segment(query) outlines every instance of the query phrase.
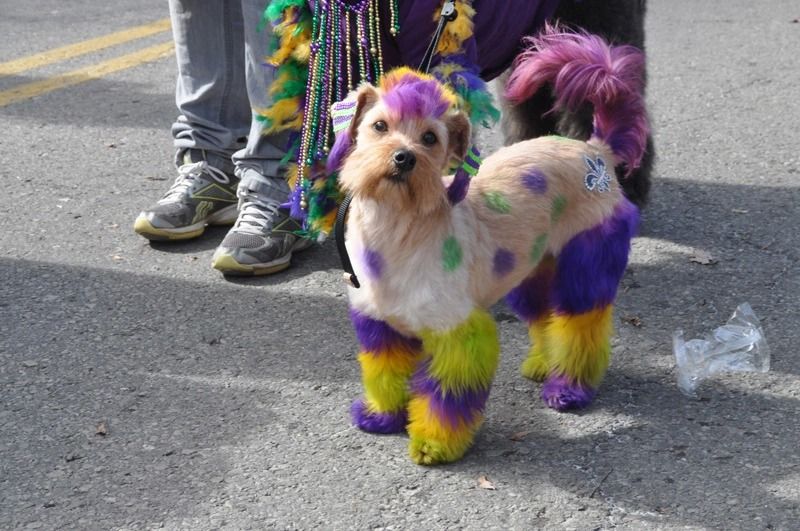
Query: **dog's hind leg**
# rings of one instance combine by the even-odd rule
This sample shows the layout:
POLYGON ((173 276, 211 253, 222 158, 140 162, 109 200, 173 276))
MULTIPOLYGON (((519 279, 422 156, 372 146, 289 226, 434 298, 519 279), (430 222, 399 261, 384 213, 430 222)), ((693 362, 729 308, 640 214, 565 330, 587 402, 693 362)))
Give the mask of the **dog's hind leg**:
POLYGON ((351 413, 354 424, 364 431, 375 433, 396 433, 405 431, 407 422, 408 380, 421 358, 421 340, 400 334, 383 321, 372 319, 352 309, 351 318, 362 350, 359 354, 358 359, 362 369, 362 379, 365 397, 354 402, 351 408, 351 413))
POLYGON ((551 316, 550 290, 555 269, 552 257, 547 257, 538 267, 534 273, 523 281, 506 296, 506 302, 518 316, 522 320, 527 323, 531 345, 529 352, 520 369, 523 376, 536 381, 543 381, 550 371, 550 357, 547 343, 546 332, 551 316))
POLYGON ((409 449, 411 458, 418 464, 431 465, 455 461, 463 456, 472 443, 475 434, 482 423, 484 409, 498 362, 499 348, 496 326, 490 315, 485 310, 475 309, 466 320, 451 330, 441 331, 426 331, 420 334, 423 344, 423 351, 428 357, 420 364, 411 381, 412 398, 409 404, 409 420, 408 431, 411 438, 409 449))
POLYGON ((547 342, 551 359, 551 371, 542 389, 542 397, 550 407, 560 410, 585 407, 591 402, 608 365, 610 356, 610 338, 612 331, 612 305, 627 263, 631 240, 638 224, 638 210, 625 200, 617 209, 614 215, 601 224, 577 235, 564 246, 559 254, 551 294, 555 313, 547 327, 547 342))

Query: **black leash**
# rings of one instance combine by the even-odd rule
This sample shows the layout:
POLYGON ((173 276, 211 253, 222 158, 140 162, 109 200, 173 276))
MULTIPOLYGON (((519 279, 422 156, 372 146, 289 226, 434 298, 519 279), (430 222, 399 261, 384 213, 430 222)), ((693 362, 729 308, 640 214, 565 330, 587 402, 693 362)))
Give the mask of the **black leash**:
MULTIPOLYGON (((345 243, 345 223, 349 206, 352 200, 352 195, 348 193, 340 204, 337 214, 334 229, 336 244, 344 272, 343 276, 346 281, 355 288, 360 288, 360 283, 353 269, 345 243)), ((443 5, 436 29, 420 64, 419 70, 425 73, 429 72, 431 64, 446 24, 456 18, 458 14, 455 8, 455 0, 446 0, 443 5)))

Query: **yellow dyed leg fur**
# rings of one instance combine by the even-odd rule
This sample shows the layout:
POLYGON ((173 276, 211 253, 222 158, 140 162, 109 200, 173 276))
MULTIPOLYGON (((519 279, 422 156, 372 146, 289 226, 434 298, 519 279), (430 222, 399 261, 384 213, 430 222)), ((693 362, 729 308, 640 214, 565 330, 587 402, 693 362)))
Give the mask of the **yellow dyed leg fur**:
POLYGON ((533 321, 529 326, 529 335, 531 342, 531 347, 528 356, 523 362, 520 369, 521 374, 525 377, 537 381, 542 381, 547 377, 551 370, 550 359, 548 352, 548 346, 546 342, 546 331, 549 319, 546 317, 533 321))
POLYGON ((408 430, 411 439, 409 449, 411 458, 418 464, 431 465, 450 462, 460 459, 471 445, 475 434, 483 420, 483 412, 499 357, 499 345, 495 324, 490 315, 482 310, 474 310, 464 322, 452 329, 444 332, 427 331, 420 334, 424 353, 431 357, 422 363, 411 380, 411 398, 408 408, 409 419, 408 430))

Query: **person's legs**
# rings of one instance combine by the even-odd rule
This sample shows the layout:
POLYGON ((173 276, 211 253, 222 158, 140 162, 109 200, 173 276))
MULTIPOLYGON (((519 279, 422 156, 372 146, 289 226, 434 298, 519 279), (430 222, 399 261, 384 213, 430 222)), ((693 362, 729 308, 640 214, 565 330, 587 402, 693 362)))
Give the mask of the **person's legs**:
MULTIPOLYGON (((289 141, 288 134, 264 135, 263 122, 252 118, 247 144, 233 155, 237 175, 241 180, 238 190, 240 210, 237 221, 215 253, 212 265, 225 274, 238 275, 256 275, 273 273, 289 267, 292 252, 307 247, 310 241, 298 237, 295 233, 301 229, 300 224, 288 216, 288 211, 280 206, 288 201, 290 192, 281 163, 289 141)), ((274 69, 265 63, 270 39, 269 29, 259 31, 257 26, 266 0, 242 0, 241 5, 244 21, 244 52, 247 91, 253 114, 271 105, 269 89, 274 77, 274 69)))
POLYGON ((178 69, 176 99, 179 115, 172 127, 179 175, 169 191, 154 205, 141 213, 134 226, 137 232, 150 239, 186 239, 199 236, 208 224, 230 224, 236 219, 236 179, 231 158, 234 152, 244 147, 251 121, 251 114, 245 82, 243 17, 239 3, 222 0, 169 0, 178 69))

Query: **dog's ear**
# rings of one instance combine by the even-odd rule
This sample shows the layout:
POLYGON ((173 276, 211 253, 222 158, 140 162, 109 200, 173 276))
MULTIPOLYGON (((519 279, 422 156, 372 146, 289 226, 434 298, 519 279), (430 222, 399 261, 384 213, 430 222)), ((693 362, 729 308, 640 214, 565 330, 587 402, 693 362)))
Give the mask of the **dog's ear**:
POLYGON ((376 88, 369 83, 363 83, 360 87, 353 92, 348 98, 354 97, 355 103, 355 110, 349 128, 349 132, 351 139, 355 142, 357 134, 357 130, 365 113, 372 108, 379 98, 379 94, 376 88))
POLYGON ((447 117, 447 125, 449 138, 448 145, 451 158, 462 162, 466 156, 470 145, 471 135, 471 125, 466 113, 459 111, 447 117))

